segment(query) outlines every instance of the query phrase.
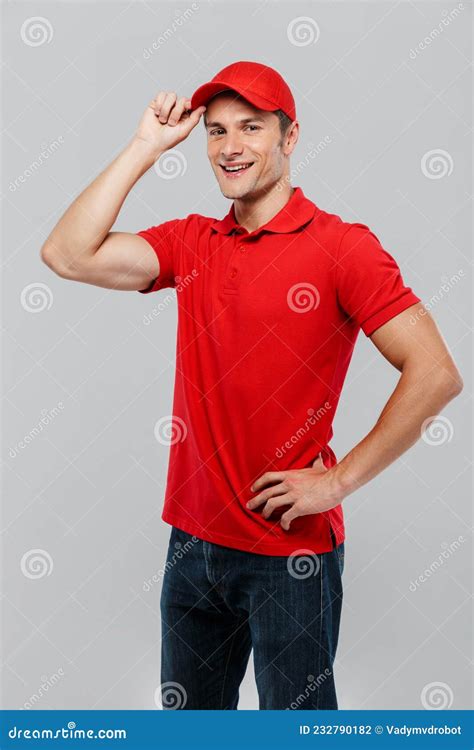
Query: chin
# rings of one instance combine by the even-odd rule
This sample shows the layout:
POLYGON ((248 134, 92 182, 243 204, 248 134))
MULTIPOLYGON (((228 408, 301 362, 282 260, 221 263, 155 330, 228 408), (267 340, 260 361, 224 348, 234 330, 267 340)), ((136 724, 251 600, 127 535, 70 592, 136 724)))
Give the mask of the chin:
POLYGON ((247 193, 240 190, 236 188, 235 189, 225 188, 221 188, 222 195, 227 198, 230 199, 239 199, 244 197, 247 193))
POLYGON ((219 183, 220 190, 223 196, 229 199, 240 199, 251 196, 254 191, 254 186, 246 187, 238 185, 230 185, 219 183))

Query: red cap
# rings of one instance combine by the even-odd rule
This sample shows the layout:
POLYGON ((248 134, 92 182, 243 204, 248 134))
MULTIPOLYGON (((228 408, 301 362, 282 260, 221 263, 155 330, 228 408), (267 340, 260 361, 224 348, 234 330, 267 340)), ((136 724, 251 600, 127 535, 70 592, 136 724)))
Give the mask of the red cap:
POLYGON ((230 89, 238 93, 256 107, 263 110, 272 111, 281 109, 293 122, 296 118, 295 102, 290 89, 280 74, 272 68, 257 62, 245 61, 240 61, 231 64, 217 73, 211 81, 200 86, 193 94, 191 100, 191 109, 195 109, 200 106, 205 104, 215 95, 224 90, 230 89))

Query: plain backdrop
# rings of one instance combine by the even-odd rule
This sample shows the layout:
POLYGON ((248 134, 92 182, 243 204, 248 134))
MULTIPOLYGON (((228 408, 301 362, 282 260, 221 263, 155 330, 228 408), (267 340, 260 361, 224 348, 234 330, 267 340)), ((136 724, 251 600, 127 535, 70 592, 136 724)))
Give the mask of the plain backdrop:
MULTIPOLYGON (((112 161, 130 139, 149 100, 162 88, 188 95, 225 65, 240 59, 255 60, 277 67, 293 89, 302 133, 292 163, 294 182, 322 209, 370 226, 399 264, 405 280, 430 308, 465 380, 465 390, 439 416, 429 435, 343 504, 347 530, 343 613, 335 673, 341 709, 414 709, 427 707, 470 708, 472 411, 471 351, 472 67, 469 4, 428 2, 147 2, 4 3, 2 90, 3 167, 2 572, 2 708, 154 709, 160 662, 159 580, 147 590, 143 583, 162 570, 171 528, 160 519, 169 449, 154 437, 155 422, 171 413, 177 314, 175 293, 165 290, 147 296, 68 282, 54 275, 39 259, 40 247, 70 202, 112 161)), ((153 168, 135 185, 113 229, 132 232, 194 212, 222 218, 231 205, 220 193, 207 159, 204 128, 201 123, 178 149, 178 174, 161 176, 153 168)), ((361 332, 334 423, 332 447, 340 460, 374 425, 399 376, 361 332)), ((242 688, 239 708, 258 708, 251 660, 242 688)))

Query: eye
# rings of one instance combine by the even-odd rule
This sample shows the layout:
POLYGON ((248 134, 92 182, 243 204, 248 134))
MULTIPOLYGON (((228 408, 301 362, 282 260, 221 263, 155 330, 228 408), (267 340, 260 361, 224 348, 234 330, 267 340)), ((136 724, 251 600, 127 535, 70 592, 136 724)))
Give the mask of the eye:
POLYGON ((260 130, 260 127, 256 125, 250 124, 246 127, 253 129, 254 130, 260 130))
POLYGON ((223 132, 223 129, 215 129, 210 131, 209 130, 209 135, 216 135, 220 132, 223 132))

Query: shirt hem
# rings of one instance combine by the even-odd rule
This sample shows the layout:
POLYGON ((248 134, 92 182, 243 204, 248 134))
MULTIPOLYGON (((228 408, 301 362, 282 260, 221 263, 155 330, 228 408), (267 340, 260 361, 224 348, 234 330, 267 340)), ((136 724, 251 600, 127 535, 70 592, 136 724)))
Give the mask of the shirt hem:
MULTIPOLYGON (((204 541, 240 550, 252 554, 257 554, 271 556, 289 556, 295 552, 295 542, 282 542, 258 543, 258 550, 250 540, 227 536, 227 535, 202 531, 191 523, 185 521, 169 512, 164 510, 161 517, 163 521, 204 541)), ((325 549, 315 549, 316 544, 312 543, 307 549, 310 549, 316 554, 333 551, 332 545, 325 549)), ((344 534, 337 544, 341 544, 345 539, 345 534, 344 534)), ((300 546, 299 550, 304 549, 300 546)))

